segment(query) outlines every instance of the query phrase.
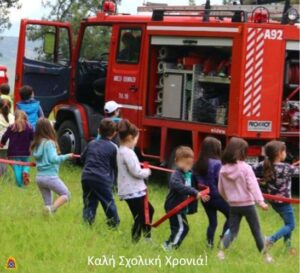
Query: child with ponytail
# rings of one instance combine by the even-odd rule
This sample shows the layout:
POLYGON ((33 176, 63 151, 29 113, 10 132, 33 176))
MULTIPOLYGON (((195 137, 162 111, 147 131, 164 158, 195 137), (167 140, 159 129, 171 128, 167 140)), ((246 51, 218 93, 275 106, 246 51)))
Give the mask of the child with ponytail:
MULTIPOLYGON (((269 142, 265 146, 265 153, 266 157, 264 161, 254 167, 256 175, 264 180, 267 193, 288 198, 291 198, 291 184, 292 176, 299 174, 299 168, 294 166, 299 165, 299 161, 291 165, 284 162, 286 158, 286 147, 284 142, 274 140, 269 142)), ((290 254, 294 254, 295 250, 291 245, 291 236, 295 226, 295 218, 293 208, 291 204, 277 201, 270 202, 272 207, 279 215, 283 220, 284 224, 285 225, 267 239, 267 247, 271 247, 275 242, 282 238, 283 238, 286 247, 290 254)))
MULTIPOLYGON (((8 127, 8 128, 2 137, 1 142, 1 146, 5 146, 8 140, 9 140, 8 146, 8 150, 7 154, 8 158, 14 160, 24 162, 29 162, 30 152, 30 145, 33 138, 33 130, 31 126, 28 122, 26 113, 22 111, 18 110, 15 113, 15 123, 8 127)), ((29 166, 12 165, 16 181, 18 187, 22 187, 29 183, 29 170, 30 170, 29 166)))
MULTIPOLYGON (((8 127, 14 123, 14 118, 13 114, 10 113, 11 105, 10 101, 9 101, 5 99, 0 99, 0 140, 8 127)), ((4 145, 6 146, 2 146, 0 150, 0 158, 6 158, 7 156, 7 151, 8 145, 4 145)), ((7 168, 7 164, 0 163, 0 176, 1 176, 6 172, 7 168)))
MULTIPOLYGON (((146 179, 150 176, 151 172, 149 168, 142 169, 139 161, 134 149, 138 141, 139 136, 139 132, 138 128, 127 120, 121 120, 118 126, 120 141, 120 147, 117 154, 118 176, 117 183, 118 181, 118 194, 121 200, 125 200, 132 214, 134 222, 132 229, 132 240, 134 244, 140 240, 142 231, 146 241, 151 241, 151 228, 145 221, 144 209, 147 187, 144 181, 146 179)), ((150 221, 152 220, 154 209, 150 203, 148 205, 149 209, 150 221)))

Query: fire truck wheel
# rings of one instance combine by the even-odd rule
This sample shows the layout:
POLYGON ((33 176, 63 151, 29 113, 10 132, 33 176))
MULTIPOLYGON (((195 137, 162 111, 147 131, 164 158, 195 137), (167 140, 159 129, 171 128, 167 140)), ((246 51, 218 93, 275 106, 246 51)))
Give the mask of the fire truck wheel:
POLYGON ((79 154, 80 152, 80 137, 78 129, 76 125, 73 121, 69 120, 67 120, 62 123, 59 127, 57 133, 58 137, 58 141, 61 151, 62 154, 72 153, 79 154))
POLYGON ((167 163, 167 168, 175 170, 176 169, 175 162, 175 155, 177 147, 175 148, 174 148, 169 156, 167 163))

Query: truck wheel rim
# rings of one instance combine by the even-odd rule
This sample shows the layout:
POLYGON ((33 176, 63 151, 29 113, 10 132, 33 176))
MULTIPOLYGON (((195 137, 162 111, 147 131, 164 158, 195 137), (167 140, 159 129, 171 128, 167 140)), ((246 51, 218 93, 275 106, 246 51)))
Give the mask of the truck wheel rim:
POLYGON ((61 149, 63 153, 74 153, 75 151, 76 146, 76 142, 75 135, 72 130, 68 129, 65 129, 61 137, 60 143, 61 145, 61 149))

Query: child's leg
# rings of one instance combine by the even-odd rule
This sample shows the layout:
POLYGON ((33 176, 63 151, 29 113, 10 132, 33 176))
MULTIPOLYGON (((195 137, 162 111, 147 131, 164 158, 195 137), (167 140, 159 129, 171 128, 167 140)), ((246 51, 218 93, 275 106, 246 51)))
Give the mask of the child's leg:
POLYGON ((0 166, 0 176, 4 175, 6 173, 7 169, 7 165, 3 163, 1 163, 0 166))
POLYGON ((107 224, 112 227, 117 227, 115 226, 119 225, 120 221, 115 203, 112 192, 112 188, 109 186, 102 185, 97 181, 92 181, 93 192, 94 194, 100 202, 106 215, 107 219, 107 224))
POLYGON ((178 248, 181 244, 183 240, 186 236, 188 234, 189 230, 188 222, 185 214, 177 214, 173 216, 172 216, 169 221, 170 221, 171 234, 170 237, 166 243, 172 247, 174 248, 178 248))
POLYGON ((241 212, 241 208, 239 207, 232 207, 230 208, 229 223, 229 230, 226 231, 224 235, 222 240, 224 248, 228 248, 230 245, 236 238, 238 234, 241 220, 243 216, 241 212))
POLYGON ((223 226, 223 229, 221 237, 223 237, 225 233, 229 228, 229 220, 230 208, 228 204, 225 200, 221 199, 219 199, 218 202, 218 210, 225 216, 226 220, 223 226))
MULTIPOLYGON (((145 224, 145 219, 144 204, 144 200, 145 196, 143 197, 142 198, 142 203, 140 207, 140 214, 141 216, 143 233, 145 238, 151 238, 151 226, 145 224)), ((150 202, 148 202, 149 212, 150 223, 152 223, 153 216, 154 212, 154 208, 150 202)))
POLYGON ((263 235, 261 231, 259 220, 256 210, 255 206, 253 205, 254 206, 249 206, 245 207, 244 212, 246 219, 251 230, 251 232, 255 240, 256 244, 257 247, 260 252, 264 249, 264 239, 263 235))
MULTIPOLYGON (((6 174, 7 168, 7 164, 1 163, 0 166, 0 176, 2 176, 5 172, 6 174)), ((0 158, 5 158, 3 159, 7 158, 7 150, 1 149, 0 150, 0 158)))
POLYGON ((84 221, 88 222, 90 225, 94 223, 95 218, 97 210, 98 204, 98 200, 97 198, 92 191, 89 185, 89 181, 82 181, 83 199, 83 206, 84 204, 83 213, 83 217, 84 221))
POLYGON ((66 186, 60 178, 56 176, 45 176, 48 181, 47 182, 48 188, 52 191, 59 195, 59 197, 54 201, 53 205, 53 209, 54 211, 64 204, 69 201, 70 197, 70 193, 67 187, 66 186))
POLYGON ((45 178, 42 176, 37 176, 36 178, 36 182, 42 195, 42 197, 44 201, 45 206, 51 206, 52 204, 52 193, 50 189, 49 190, 47 183, 47 179, 45 182, 45 178))
MULTIPOLYGON (((16 183, 18 187, 22 187, 24 186, 23 182, 22 171, 22 166, 18 165, 12 165, 12 167, 15 177, 16 183)), ((12 157, 11 159, 13 160, 20 161, 20 157, 12 157)))
MULTIPOLYGON (((29 173, 30 169, 30 167, 28 166, 21 166, 22 168, 22 177, 24 185, 28 185, 30 181, 29 173)), ((21 161, 24 162, 28 163, 30 159, 29 157, 21 157, 21 161)))
POLYGON ((127 199, 126 201, 128 205, 132 215, 134 219, 134 221, 131 232, 132 234, 132 241, 135 243, 139 241, 141 236, 143 221, 141 218, 140 212, 141 210, 141 199, 143 198, 134 198, 132 199, 127 199))
MULTIPOLYGON (((23 172, 29 174, 30 168, 30 166, 22 166, 23 168, 22 167, 23 172)), ((20 157, 22 162, 25 162, 26 163, 30 162, 30 157, 20 157)))
POLYGON ((217 211, 213 206, 214 199, 213 201, 212 199, 209 203, 205 204, 203 202, 203 206, 207 215, 209 221, 209 225, 208 225, 206 234, 207 238, 207 243, 211 246, 213 246, 214 242, 214 239, 215 231, 217 227, 217 211))
POLYGON ((291 238, 291 234, 293 230, 295 227, 295 220, 294 213, 292 205, 288 204, 274 204, 276 203, 272 204, 273 209, 278 213, 283 220, 285 225, 269 238, 271 242, 275 242, 281 238, 282 237, 283 237, 285 242, 286 242, 291 238))

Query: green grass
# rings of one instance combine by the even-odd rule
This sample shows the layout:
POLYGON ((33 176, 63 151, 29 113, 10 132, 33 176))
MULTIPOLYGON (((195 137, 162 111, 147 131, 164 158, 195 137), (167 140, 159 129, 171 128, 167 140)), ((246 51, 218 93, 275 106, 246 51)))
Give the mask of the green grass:
MULTIPOLYGON (((116 201, 122 223, 117 231, 109 230, 104 223, 103 209, 99 207, 95 225, 91 228, 83 223, 81 217, 82 206, 80 177, 81 169, 70 164, 65 164, 61 170, 61 177, 66 183, 72 193, 72 199, 70 203, 59 210, 54 217, 45 218, 42 214, 42 201, 41 196, 34 181, 25 189, 20 189, 16 187, 9 170, 8 177, 1 179, 0 188, 0 272, 6 272, 4 266, 8 257, 12 256, 16 258, 18 268, 16 272, 29 273, 49 273, 122 272, 172 272, 199 272, 232 273, 273 272, 295 273, 299 272, 299 258, 288 254, 284 252, 282 241, 278 242, 271 251, 276 263, 270 265, 265 263, 256 249, 255 244, 245 220, 243 220, 239 236, 228 252, 224 262, 217 261, 216 250, 210 251, 205 248, 205 235, 207 224, 206 216, 201 205, 197 214, 189 217, 190 232, 180 249, 171 253, 165 253, 159 245, 169 236, 169 226, 167 222, 153 230, 153 246, 142 241, 136 245, 132 245, 130 237, 130 230, 132 218, 125 202, 116 201), (141 254, 143 258, 155 258, 159 256, 162 262, 162 266, 137 267, 127 268, 118 265, 119 256, 135 257, 141 254), (208 262, 206 266, 178 266, 174 268, 165 265, 165 256, 171 256, 175 258, 198 258, 200 255, 207 256, 208 262), (88 256, 102 257, 105 254, 108 258, 113 255, 117 263, 116 268, 105 266, 88 266, 88 256)), ((165 185, 167 181, 157 181, 153 183, 150 178, 150 199, 156 210, 155 219, 163 215, 163 204, 168 189, 164 186, 160 186, 159 182, 165 185)), ((267 212, 259 211, 262 226, 265 234, 270 234, 280 227, 282 223, 278 216, 271 209, 267 212)), ((299 227, 298 206, 295 206, 297 218, 297 227, 293 234, 293 242, 295 246, 299 246, 299 227)), ((216 236, 220 234, 223 218, 219 216, 219 225, 216 236)))

